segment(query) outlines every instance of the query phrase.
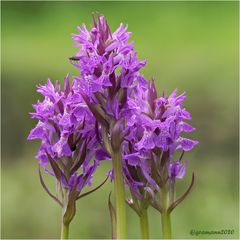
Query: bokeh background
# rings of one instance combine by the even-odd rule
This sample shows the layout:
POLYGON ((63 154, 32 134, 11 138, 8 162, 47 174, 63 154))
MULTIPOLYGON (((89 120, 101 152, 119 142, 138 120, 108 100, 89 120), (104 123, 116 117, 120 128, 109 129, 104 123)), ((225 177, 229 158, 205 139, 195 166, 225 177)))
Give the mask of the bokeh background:
MULTIPOLYGON (((67 61, 76 51, 71 39, 71 33, 76 33, 76 27, 84 22, 89 26, 91 22, 91 13, 97 11, 104 14, 107 18, 113 31, 121 22, 129 24, 129 30, 133 32, 131 39, 134 40, 140 59, 147 59, 148 63, 143 72, 148 79, 154 77, 160 92, 164 91, 169 93, 176 88, 181 92, 186 90, 188 98, 185 105, 191 111, 193 119, 192 124, 198 129, 192 136, 200 141, 200 145, 184 156, 189 160, 188 172, 184 180, 178 182, 178 193, 182 192, 189 184, 192 171, 196 174, 196 184, 190 195, 172 214, 173 234, 175 238, 238 238, 239 199, 238 176, 239 167, 238 156, 238 2, 2 2, 2 126, 1 223, 2 238, 55 238, 59 237, 61 209, 49 197, 40 186, 37 170, 38 163, 34 156, 40 143, 26 141, 27 135, 36 122, 30 119, 28 113, 33 110, 31 105, 40 97, 35 91, 35 86, 46 81, 48 77, 62 81, 66 73, 77 74, 76 70, 67 61), (190 230, 221 230, 223 229, 235 230, 233 235, 204 235, 194 236, 190 235, 190 230)), ((111 238, 110 222, 107 204, 107 196, 114 186, 108 182, 102 189, 78 202, 77 207, 77 214, 71 225, 70 238, 111 238)), ((150 208, 150 238, 161 238, 160 214, 150 208)), ((137 215, 128 207, 128 238, 140 238, 137 215)), ((104 179, 109 163, 104 163, 96 173, 94 184, 104 179)), ((47 177, 47 181, 54 191, 54 182, 47 177)))

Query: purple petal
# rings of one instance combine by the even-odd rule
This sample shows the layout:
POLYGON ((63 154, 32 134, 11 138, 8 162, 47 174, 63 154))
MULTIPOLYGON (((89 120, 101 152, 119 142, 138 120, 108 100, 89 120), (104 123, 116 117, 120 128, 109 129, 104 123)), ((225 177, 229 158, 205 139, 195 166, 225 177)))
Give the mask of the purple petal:
POLYGON ((129 165, 133 166, 137 166, 140 162, 139 155, 139 153, 130 153, 132 154, 128 154, 124 155, 124 160, 127 160, 129 165))
POLYGON ((56 153, 58 157, 62 157, 71 156, 72 154, 72 152, 68 144, 67 138, 65 137, 61 137, 59 141, 52 147, 52 151, 56 153))
POLYGON ((105 160, 111 160, 111 158, 108 153, 104 150, 102 149, 98 149, 96 152, 96 159, 100 161, 105 160))
POLYGON ((189 151, 193 149, 193 147, 199 143, 198 141, 192 140, 185 138, 181 138, 181 146, 184 151, 189 151))
POLYGON ((187 163, 188 163, 186 160, 184 164, 183 165, 180 161, 176 161, 174 162, 169 164, 168 171, 169 173, 169 177, 173 179, 178 178, 178 179, 182 179, 184 176, 186 171, 187 163))
POLYGON ((155 146, 154 140, 154 136, 153 133, 146 131, 145 131, 143 136, 141 140, 135 145, 138 150, 143 149, 153 149, 155 146))
POLYGON ((29 140, 38 139, 43 139, 44 137, 45 132, 43 126, 43 124, 42 123, 38 123, 36 127, 31 130, 29 135, 27 139, 29 140))
POLYGON ((181 127, 182 131, 187 132, 191 132, 195 130, 197 130, 189 124, 184 122, 182 122, 181 127))
POLYGON ((176 178, 181 179, 184 177, 186 170, 188 162, 189 161, 185 161, 185 163, 179 168, 178 173, 176 177, 176 178))

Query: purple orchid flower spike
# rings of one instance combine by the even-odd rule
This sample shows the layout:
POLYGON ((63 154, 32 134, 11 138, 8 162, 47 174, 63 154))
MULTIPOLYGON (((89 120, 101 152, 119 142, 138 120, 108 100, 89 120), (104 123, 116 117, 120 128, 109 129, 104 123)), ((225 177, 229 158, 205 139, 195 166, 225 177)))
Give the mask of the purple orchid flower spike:
POLYGON ((44 96, 44 101, 39 101, 34 106, 35 112, 30 115, 38 121, 36 127, 32 129, 28 137, 28 140, 40 139, 41 143, 39 150, 36 156, 39 161, 39 169, 40 181, 43 187, 46 191, 62 208, 63 214, 62 225, 62 238, 66 238, 68 234, 68 227, 76 212, 76 201, 80 198, 98 189, 103 183, 91 191, 81 194, 85 186, 91 185, 94 172, 99 164, 98 160, 92 161, 95 153, 101 148, 95 134, 95 127, 96 121, 92 114, 88 109, 80 94, 74 91, 73 87, 76 83, 74 82, 70 84, 70 78, 68 74, 64 81, 64 90, 62 91, 58 80, 54 86, 49 79, 45 85, 40 85, 36 90, 44 96), (52 194, 44 182, 40 168, 44 168, 45 172, 56 178, 57 182, 57 191, 56 195, 52 194))
POLYGON ((80 92, 84 100, 99 124, 101 130, 100 134, 103 140, 103 151, 112 159, 113 169, 111 172, 115 182, 117 230, 116 231, 117 238, 126 238, 125 213, 125 198, 123 168, 124 160, 122 157, 122 143, 126 134, 126 123, 132 114, 133 110, 129 108, 130 100, 137 90, 140 84, 147 86, 147 82, 138 71, 146 64, 146 61, 139 61, 135 52, 133 43, 129 43, 129 38, 131 34, 123 24, 114 32, 111 31, 107 21, 103 16, 93 17, 93 27, 88 31, 85 25, 78 28, 79 34, 73 34, 73 39, 75 42, 75 46, 80 46, 80 50, 74 55, 79 61, 71 61, 74 66, 80 70, 80 75, 75 77, 76 87, 77 91, 80 92))
MULTIPOLYGON (((133 115, 127 125, 129 129, 129 134, 125 136, 124 147, 124 158, 126 159, 125 170, 126 182, 130 190, 132 197, 128 202, 129 206, 133 208, 140 217, 141 224, 145 224, 147 216, 146 210, 150 205, 157 209, 162 214, 163 234, 165 238, 171 238, 171 232, 168 226, 170 225, 170 212, 182 201, 183 201, 190 191, 194 182, 194 174, 191 183, 187 190, 180 198, 176 199, 175 194, 175 189, 176 179, 182 179, 185 174, 187 166, 187 161, 183 164, 181 161, 185 152, 191 150, 198 142, 181 136, 183 132, 191 132, 196 129, 184 121, 191 119, 190 113, 182 106, 183 102, 186 98, 185 94, 177 95, 176 89, 169 97, 165 96, 158 97, 156 89, 153 80, 148 85, 147 89, 143 86, 138 88, 137 94, 130 100, 130 105, 133 115), (178 151, 182 151, 179 160, 175 161, 172 160, 178 151)), ((141 236, 148 237, 148 231, 144 231, 141 236)))

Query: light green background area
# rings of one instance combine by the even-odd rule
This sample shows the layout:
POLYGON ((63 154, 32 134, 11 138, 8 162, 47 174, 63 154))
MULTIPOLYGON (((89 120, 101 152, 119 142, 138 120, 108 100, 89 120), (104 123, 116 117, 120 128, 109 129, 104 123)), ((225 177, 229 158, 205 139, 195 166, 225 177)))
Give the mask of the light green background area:
MULTIPOLYGON (((186 91, 188 96, 185 106, 191 111, 193 119, 191 123, 198 129, 191 137, 198 140, 200 144, 192 152, 185 155, 189 162, 188 171, 184 180, 178 182, 178 194, 182 193, 190 183, 191 173, 195 171, 196 181, 193 191, 188 197, 172 214, 173 234, 174 238, 238 238, 238 173, 239 169, 238 158, 238 2, 67 2, 2 2, 2 182, 2 219, 2 238, 55 238, 59 237, 61 209, 47 195, 40 185, 37 172, 37 160, 33 158, 40 143, 26 141, 27 135, 35 123, 27 113, 32 111, 31 105, 40 97, 35 91, 35 86, 46 81, 48 77, 62 81, 68 72, 75 76, 79 72, 69 64, 68 57, 73 56, 77 49, 72 45, 71 33, 77 33, 76 27, 84 22, 90 27, 92 13, 97 11, 105 15, 113 31, 122 22, 128 24, 140 59, 147 59, 148 64, 143 72, 148 79, 155 78, 159 92, 169 93, 177 87, 179 92, 186 91), (208 235, 190 236, 190 230, 212 230, 217 231, 223 229, 235 230, 233 235, 208 235)), ((108 193, 113 190, 113 184, 107 183, 102 189, 78 202, 76 216, 71 225, 70 238, 111 238, 110 221, 107 204, 108 193)), ((128 207, 127 216, 128 238, 139 238, 139 223, 136 214, 128 207)), ((149 209, 151 238, 161 238, 160 215, 154 209, 149 209)), ((95 185, 104 179, 110 163, 105 161, 97 172, 94 181, 95 185)), ((54 182, 47 176, 47 181, 54 191, 54 182)))

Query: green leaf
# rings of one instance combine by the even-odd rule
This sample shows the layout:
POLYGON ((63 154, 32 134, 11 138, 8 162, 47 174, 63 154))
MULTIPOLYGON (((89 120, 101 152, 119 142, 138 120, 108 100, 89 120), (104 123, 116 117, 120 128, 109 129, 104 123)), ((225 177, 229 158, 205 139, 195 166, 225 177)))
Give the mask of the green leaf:
POLYGON ((112 235, 112 239, 116 239, 116 212, 111 202, 111 191, 108 198, 108 204, 110 215, 111 221, 112 235))
POLYGON ((72 190, 68 193, 68 197, 67 206, 65 206, 65 209, 63 217, 63 223, 65 224, 69 224, 72 220, 75 215, 76 211, 76 200, 79 193, 78 193, 77 189, 77 185, 75 185, 72 190))
POLYGON ((54 199, 62 208, 63 206, 63 205, 59 199, 50 192, 46 185, 44 181, 41 173, 40 166, 39 167, 39 176, 41 184, 44 189, 52 199, 54 199))
POLYGON ((121 147, 121 144, 123 140, 122 127, 122 119, 119 120, 114 124, 111 135, 111 143, 112 149, 114 152, 118 152, 121 147))
POLYGON ((58 181, 61 182, 61 179, 62 177, 65 178, 66 183, 67 181, 67 180, 65 176, 61 170, 58 165, 52 158, 48 153, 47 151, 46 153, 47 155, 51 166, 54 173, 58 181))
POLYGON ((167 211, 169 213, 171 213, 173 209, 185 199, 190 192, 194 184, 195 177, 194 176, 194 172, 192 175, 192 179, 190 185, 185 193, 174 202, 170 205, 167 211))
POLYGON ((138 203, 136 203, 132 200, 134 199, 126 199, 126 202, 129 206, 130 207, 137 213, 140 218, 140 215, 141 213, 138 205, 138 203))
POLYGON ((91 193, 95 192, 97 190, 102 186, 103 186, 108 179, 108 176, 102 183, 95 188, 87 192, 82 194, 77 197, 77 200, 90 194, 91 193))
POLYGON ((81 94, 84 100, 88 107, 95 117, 97 121, 103 125, 104 126, 108 128, 109 126, 106 116, 106 114, 99 104, 94 103, 90 103, 87 97, 83 94, 81 94))
POLYGON ((87 142, 85 141, 83 146, 82 148, 81 155, 80 153, 78 157, 75 161, 70 171, 70 175, 71 175, 76 171, 77 171, 80 166, 81 166, 84 161, 86 157, 87 149, 87 142))

